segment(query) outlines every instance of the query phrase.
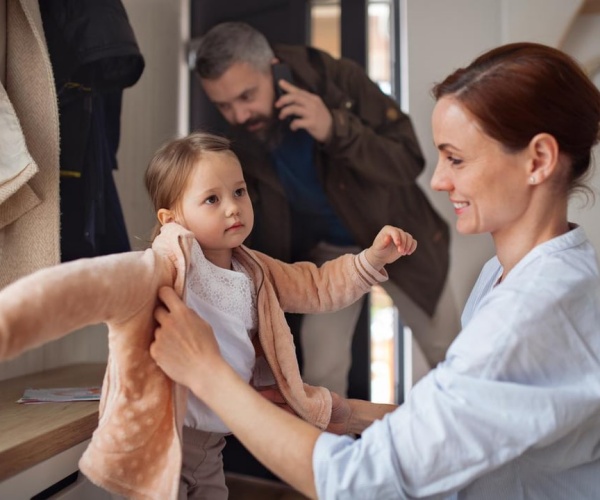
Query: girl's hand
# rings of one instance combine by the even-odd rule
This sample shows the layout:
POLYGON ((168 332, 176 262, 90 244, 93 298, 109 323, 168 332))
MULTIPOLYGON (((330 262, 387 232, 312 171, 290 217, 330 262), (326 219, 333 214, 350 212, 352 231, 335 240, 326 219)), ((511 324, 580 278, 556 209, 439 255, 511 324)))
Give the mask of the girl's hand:
POLYGON ((402 256, 413 254, 417 246, 417 241, 408 233, 396 227, 387 225, 380 230, 372 245, 366 252, 367 259, 371 265, 377 269, 380 269, 387 264, 393 263, 402 256))
POLYGON ((283 397, 279 389, 276 387, 269 386, 271 387, 260 388, 256 388, 257 392, 266 399, 291 414, 296 416, 296 414, 287 403, 283 397))
POLYGON ((353 414, 350 406, 348 400, 343 398, 334 392, 331 392, 332 400, 332 412, 330 421, 326 430, 329 432, 340 435, 348 433, 348 429, 351 415, 353 414))

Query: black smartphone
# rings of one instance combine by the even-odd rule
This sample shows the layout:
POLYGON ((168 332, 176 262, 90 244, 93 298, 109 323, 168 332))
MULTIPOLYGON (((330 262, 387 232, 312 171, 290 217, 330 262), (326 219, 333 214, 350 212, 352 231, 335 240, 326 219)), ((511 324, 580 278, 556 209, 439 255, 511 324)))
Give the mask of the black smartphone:
POLYGON ((279 99, 285 92, 280 86, 278 82, 282 79, 287 81, 293 84, 293 80, 290 68, 287 64, 281 63, 277 63, 272 65, 272 69, 274 85, 275 89, 276 99, 279 99))

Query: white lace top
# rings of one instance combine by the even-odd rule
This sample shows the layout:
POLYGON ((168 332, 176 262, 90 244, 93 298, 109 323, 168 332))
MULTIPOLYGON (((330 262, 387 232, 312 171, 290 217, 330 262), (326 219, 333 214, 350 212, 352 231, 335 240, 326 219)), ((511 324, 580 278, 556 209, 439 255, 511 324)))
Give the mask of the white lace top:
MULTIPOLYGON (((234 259, 232 263, 233 270, 224 269, 214 265, 206 259, 198 243, 194 241, 192 248, 190 269, 186 277, 186 304, 209 322, 213 328, 222 356, 244 380, 250 381, 254 369, 255 359, 255 351, 251 341, 257 330, 256 292, 253 282, 242 266, 234 259)), ((184 425, 205 431, 216 432, 230 432, 223 422, 201 401, 190 393, 188 400, 188 408, 184 422, 184 425)))

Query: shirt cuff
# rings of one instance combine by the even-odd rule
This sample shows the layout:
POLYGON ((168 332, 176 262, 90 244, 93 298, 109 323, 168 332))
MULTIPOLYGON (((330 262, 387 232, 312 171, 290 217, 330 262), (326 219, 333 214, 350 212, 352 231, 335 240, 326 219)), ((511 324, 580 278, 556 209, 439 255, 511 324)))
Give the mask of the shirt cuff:
POLYGON ((380 270, 378 270, 371 265, 366 257, 366 250, 364 250, 358 254, 358 266, 359 272, 366 280, 368 282, 373 285, 374 284, 384 282, 388 280, 388 274, 384 267, 380 270))
MULTIPOLYGON (((332 464, 332 457, 340 450, 352 445, 355 440, 346 435, 338 435, 326 432, 322 432, 315 444, 312 461, 313 465, 313 470, 315 481, 315 487, 317 494, 317 498, 328 498, 327 494, 328 484, 330 476, 330 472, 329 468, 332 464)), ((332 476, 336 477, 337 473, 332 476)))

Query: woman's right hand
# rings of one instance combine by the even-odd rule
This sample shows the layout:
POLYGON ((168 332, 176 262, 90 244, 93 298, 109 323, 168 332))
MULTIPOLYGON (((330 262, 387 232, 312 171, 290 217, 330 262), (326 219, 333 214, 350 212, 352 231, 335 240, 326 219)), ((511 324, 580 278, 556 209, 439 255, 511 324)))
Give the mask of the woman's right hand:
POLYGON ((155 330, 155 339, 150 348, 150 354, 162 370, 173 380, 188 387, 194 383, 196 389, 203 389, 197 386, 204 380, 211 380, 216 368, 220 363, 224 363, 211 326, 186 305, 171 287, 162 287, 158 293, 160 301, 154 312, 154 317, 158 325, 155 330))

